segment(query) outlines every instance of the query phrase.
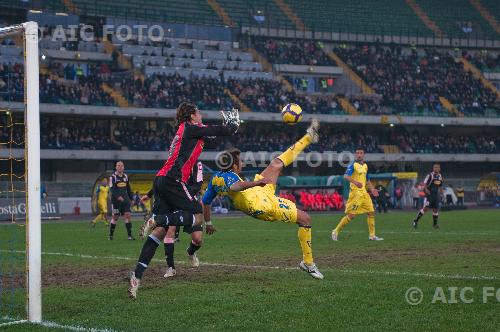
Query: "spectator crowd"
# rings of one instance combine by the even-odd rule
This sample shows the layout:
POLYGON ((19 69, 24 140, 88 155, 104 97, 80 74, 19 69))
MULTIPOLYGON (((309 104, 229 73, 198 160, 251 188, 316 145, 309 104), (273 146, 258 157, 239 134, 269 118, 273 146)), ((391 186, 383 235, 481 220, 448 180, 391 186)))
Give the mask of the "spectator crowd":
MULTIPOLYGON (((469 72, 464 69, 463 64, 459 62, 448 52, 435 49, 413 49, 406 53, 399 47, 391 47, 360 45, 353 47, 337 47, 333 50, 370 85, 382 98, 379 105, 389 107, 393 113, 409 112, 419 114, 423 113, 441 115, 447 112, 440 103, 439 96, 445 97, 461 111, 467 115, 474 116, 483 115, 486 108, 495 108, 499 110, 494 92, 487 88, 469 72)), ((375 113, 370 104, 367 104, 368 111, 361 110, 362 113, 375 113)))

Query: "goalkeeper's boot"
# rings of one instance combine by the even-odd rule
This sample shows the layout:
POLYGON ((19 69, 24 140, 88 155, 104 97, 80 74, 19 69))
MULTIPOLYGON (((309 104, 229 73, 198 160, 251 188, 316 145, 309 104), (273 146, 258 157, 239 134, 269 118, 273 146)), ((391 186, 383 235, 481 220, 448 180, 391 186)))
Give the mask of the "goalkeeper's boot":
POLYGON ((168 267, 165 274, 164 273, 164 278, 168 278, 172 277, 176 275, 176 271, 175 268, 169 267, 168 267))
POLYGON ((338 241, 338 234, 336 230, 334 230, 336 229, 332 230, 331 235, 332 240, 334 241, 338 241))
POLYGON ((130 274, 130 278, 128 292, 130 298, 135 299, 136 299, 137 295, 137 293, 140 283, 140 279, 136 278, 135 276, 135 272, 131 272, 130 274))
POLYGON ((314 263, 311 265, 307 265, 303 262, 305 261, 301 261, 299 265, 299 266, 302 270, 306 272, 312 277, 316 279, 324 279, 324 277, 317 267, 314 263))
POLYGON ((306 132, 311 138, 313 144, 318 142, 319 140, 319 132, 318 134, 319 126, 319 122, 316 118, 312 119, 312 120, 310 125, 306 132))
POLYGON ((139 232, 139 236, 143 241, 145 237, 149 235, 149 234, 156 226, 156 222, 154 219, 154 215, 146 214, 145 216, 145 220, 143 224, 140 228, 139 232))
POLYGON ((373 236, 368 238, 370 239, 368 240, 373 241, 383 241, 384 239, 385 238, 381 238, 376 236, 373 236))
POLYGON ((198 258, 195 252, 193 255, 189 255, 189 253, 187 253, 187 256, 190 263, 192 267, 199 267, 200 263, 198 258))

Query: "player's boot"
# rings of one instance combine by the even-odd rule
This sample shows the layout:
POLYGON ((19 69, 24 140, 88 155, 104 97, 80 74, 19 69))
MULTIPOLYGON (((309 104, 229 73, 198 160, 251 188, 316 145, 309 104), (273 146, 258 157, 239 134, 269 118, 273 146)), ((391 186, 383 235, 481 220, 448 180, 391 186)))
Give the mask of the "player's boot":
POLYGON ((143 241, 145 237, 149 235, 149 234, 156 226, 156 222, 154 219, 154 215, 147 214, 146 213, 145 218, 143 225, 140 228, 139 232, 139 236, 143 241))
POLYGON ((113 240, 113 235, 109 235, 109 239, 108 237, 109 240, 113 240))
POLYGON ((96 227, 96 222, 95 221, 91 221, 90 224, 91 227, 94 228, 96 227))
POLYGON ((176 270, 174 268, 170 267, 168 267, 165 274, 164 273, 164 278, 167 278, 172 277, 176 275, 176 270))
POLYGON ((334 241, 338 241, 338 234, 335 229, 333 231, 332 229, 331 236, 332 240, 334 241))
POLYGON ((135 276, 135 272, 131 272, 130 274, 130 278, 128 292, 130 298, 135 299, 136 299, 137 295, 137 293, 140 283, 140 279, 136 278, 135 276))
POLYGON ((132 236, 128 236, 128 240, 134 240, 136 239, 132 236))
POLYGON ((418 228, 418 222, 415 220, 413 220, 412 225, 415 230, 418 228))
POLYGON ((324 279, 324 277, 321 273, 317 267, 314 263, 311 265, 307 265, 303 262, 305 261, 301 261, 299 265, 299 266, 302 270, 306 272, 312 277, 318 279, 324 279))
POLYGON ((195 252, 193 255, 190 255, 187 253, 188 260, 190 261, 192 267, 199 267, 200 263, 198 258, 195 252))
POLYGON ((439 229, 440 228, 438 224, 434 224, 433 227, 435 229, 439 229))
POLYGON ((312 141, 312 143, 317 143, 319 140, 319 132, 318 134, 319 126, 319 122, 316 118, 312 119, 312 120, 310 125, 306 132, 311 137, 312 141))
POLYGON ((376 236, 372 236, 374 237, 369 237, 369 240, 372 241, 382 241, 385 239, 383 238, 378 237, 376 236))

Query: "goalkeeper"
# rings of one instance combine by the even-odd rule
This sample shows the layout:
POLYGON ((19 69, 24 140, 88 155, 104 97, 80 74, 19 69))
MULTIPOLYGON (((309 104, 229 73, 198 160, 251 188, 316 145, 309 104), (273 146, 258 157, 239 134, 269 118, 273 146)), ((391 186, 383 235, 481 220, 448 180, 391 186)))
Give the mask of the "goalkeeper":
MULTIPOLYGON (((156 175, 153 186, 155 204, 152 212, 156 216, 169 215, 174 221, 166 226, 186 226, 195 228, 201 226, 203 219, 202 208, 200 203, 189 190, 187 184, 204 146, 204 138, 216 136, 229 136, 235 134, 239 127, 240 123, 238 110, 234 109, 228 112, 222 112, 224 120, 223 125, 206 126, 202 122, 202 115, 194 104, 184 102, 179 105, 176 116, 177 130, 170 147, 167 160, 156 175)), ((137 292, 142 276, 160 243, 160 239, 151 234, 147 239, 142 249, 135 271, 131 273, 129 291, 130 298, 136 298, 137 292)), ((196 252, 201 246, 201 235, 198 241, 192 241, 187 251, 189 259, 193 262, 197 260, 196 252)))

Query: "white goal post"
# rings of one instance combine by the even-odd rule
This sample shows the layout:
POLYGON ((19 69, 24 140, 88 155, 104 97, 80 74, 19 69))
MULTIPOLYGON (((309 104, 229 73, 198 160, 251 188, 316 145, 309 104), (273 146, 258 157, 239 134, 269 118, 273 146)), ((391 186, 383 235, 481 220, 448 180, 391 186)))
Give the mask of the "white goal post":
POLYGON ((41 322, 42 318, 41 287, 41 190, 40 167, 40 131, 39 108, 39 62, 38 39, 38 24, 34 21, 0 29, 0 37, 12 34, 22 33, 24 42, 24 81, 25 87, 24 91, 25 113, 25 172, 27 176, 26 187, 26 224, 27 228, 26 237, 26 271, 27 293, 27 314, 29 322, 41 322))

